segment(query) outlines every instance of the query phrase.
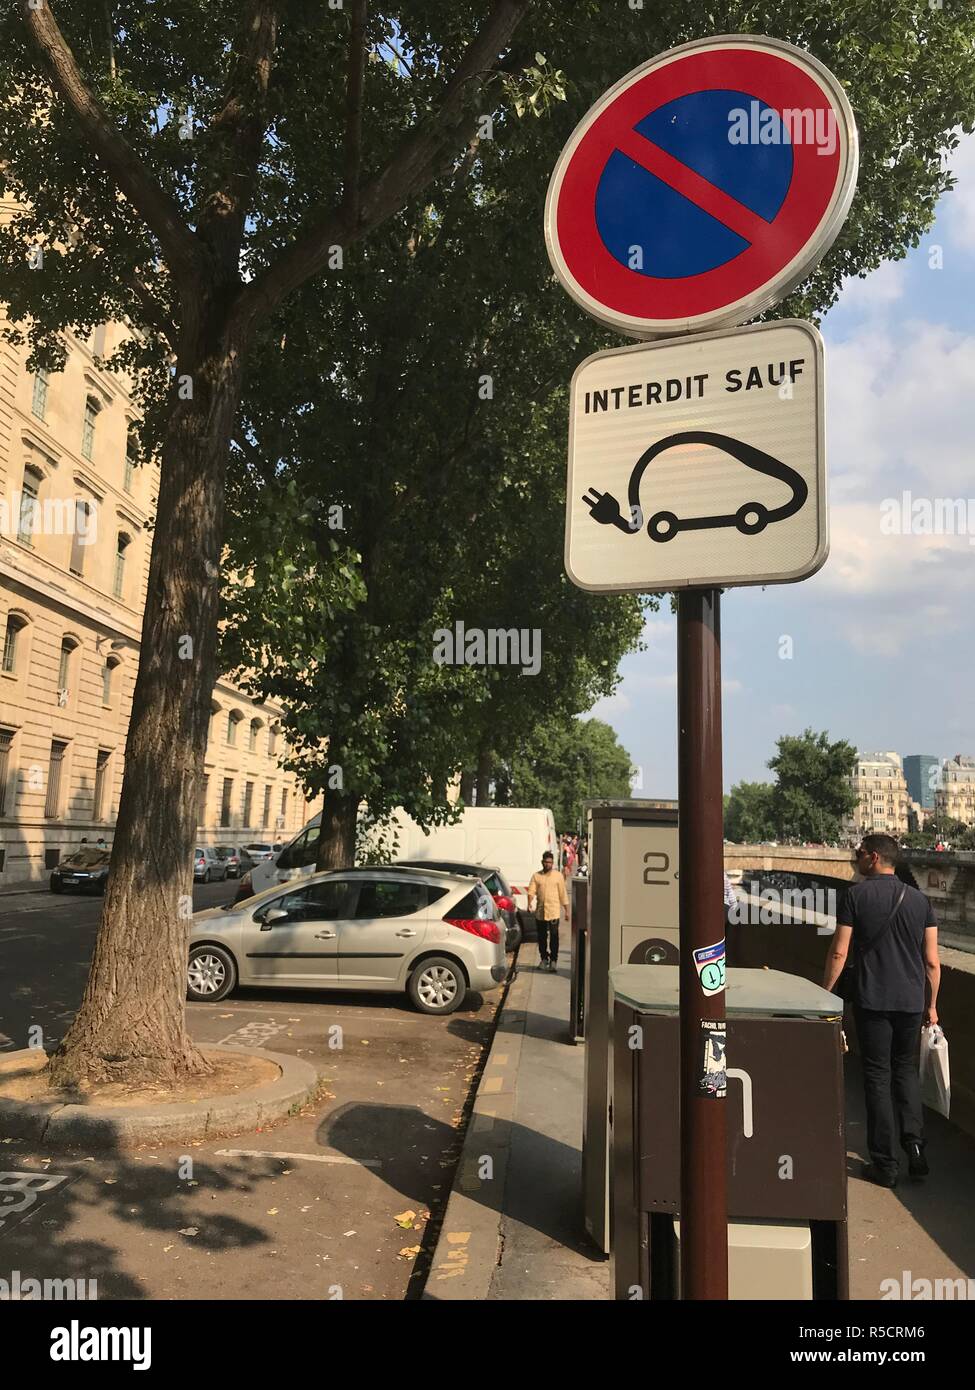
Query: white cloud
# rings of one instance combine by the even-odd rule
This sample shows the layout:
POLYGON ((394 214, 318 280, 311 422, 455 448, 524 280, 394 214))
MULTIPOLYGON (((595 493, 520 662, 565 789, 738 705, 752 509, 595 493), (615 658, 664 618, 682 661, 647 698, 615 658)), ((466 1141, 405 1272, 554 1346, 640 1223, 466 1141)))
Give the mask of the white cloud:
POLYGON ((882 314, 905 294, 906 266, 904 262, 887 261, 864 277, 851 277, 844 281, 839 302, 842 307, 868 316, 882 314))
POLYGON ((955 187, 944 198, 935 232, 939 235, 943 234, 951 246, 970 255, 975 251, 975 135, 961 134, 958 147, 953 153, 949 166, 956 179, 955 187))

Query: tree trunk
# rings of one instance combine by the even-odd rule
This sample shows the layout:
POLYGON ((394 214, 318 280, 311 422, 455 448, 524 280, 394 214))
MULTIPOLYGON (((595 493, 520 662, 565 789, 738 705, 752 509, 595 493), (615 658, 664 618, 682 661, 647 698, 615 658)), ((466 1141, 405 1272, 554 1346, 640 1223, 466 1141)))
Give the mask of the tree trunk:
POLYGON ((493 754, 489 751, 483 751, 479 754, 476 779, 476 806, 486 806, 491 805, 490 786, 493 763, 493 754))
POLYGON ((473 771, 464 771, 461 776, 460 787, 460 798, 466 807, 473 805, 475 775, 473 771))
POLYGON ((355 862, 356 832, 359 797, 354 792, 336 791, 326 794, 323 812, 316 870, 343 869, 353 867, 355 862))
POLYGON ((162 447, 160 484, 141 641, 141 653, 126 744, 124 781, 101 925, 82 1005, 50 1064, 51 1084, 83 1086, 108 1082, 171 1084, 209 1068, 191 1041, 185 1026, 186 965, 192 902, 192 853, 217 662, 221 546, 223 537, 225 471, 240 393, 239 354, 198 304, 198 339, 180 352, 177 381, 192 381, 193 400, 179 400, 177 385, 162 447))

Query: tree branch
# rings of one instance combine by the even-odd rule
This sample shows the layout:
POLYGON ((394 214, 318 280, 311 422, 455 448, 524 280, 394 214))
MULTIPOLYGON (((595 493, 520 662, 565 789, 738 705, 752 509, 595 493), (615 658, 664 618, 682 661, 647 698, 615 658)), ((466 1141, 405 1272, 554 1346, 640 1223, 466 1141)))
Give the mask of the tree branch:
POLYGON ((40 8, 34 9, 27 0, 21 0, 24 22, 31 40, 56 90, 71 110, 94 151, 112 175, 119 189, 139 213, 158 240, 181 293, 192 293, 203 275, 198 246, 175 201, 154 179, 135 151, 108 116, 84 79, 51 11, 49 0, 40 8))
POLYGON ((273 265, 247 286, 240 298, 237 311, 243 330, 274 312, 289 293, 326 266, 332 244, 350 245, 385 221, 442 171, 445 165, 471 137, 472 131, 460 132, 472 104, 527 11, 531 0, 496 0, 490 14, 470 44, 445 87, 439 108, 434 115, 407 135, 385 169, 360 192, 358 219, 351 223, 343 207, 322 210, 273 265))
POLYGON ((227 146, 221 176, 205 200, 199 221, 199 232, 215 246, 225 268, 236 276, 240 249, 267 126, 267 99, 276 41, 280 0, 247 0, 234 48, 237 54, 222 107, 211 123, 207 134, 227 146))
POLYGON ((343 214, 353 227, 358 221, 360 193, 359 184, 361 165, 363 99, 366 48, 365 40, 368 0, 353 0, 352 7, 347 76, 347 102, 345 144, 343 214))
POLYGON ((133 270, 127 277, 127 282, 141 304, 145 320, 163 336, 174 353, 178 351, 178 333, 175 326, 165 313, 163 307, 137 273, 133 270))

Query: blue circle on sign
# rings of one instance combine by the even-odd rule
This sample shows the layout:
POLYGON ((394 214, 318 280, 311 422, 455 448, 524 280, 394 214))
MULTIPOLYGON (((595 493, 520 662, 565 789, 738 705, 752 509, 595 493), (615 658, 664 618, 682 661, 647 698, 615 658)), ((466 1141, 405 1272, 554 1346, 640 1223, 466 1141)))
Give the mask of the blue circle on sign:
MULTIPOLYGON (((788 132, 775 109, 745 93, 723 89, 698 91, 669 101, 638 122, 634 130, 770 224, 786 198, 793 174, 793 152, 788 132)), ((596 223, 601 239, 612 256, 623 265, 646 276, 665 279, 698 275, 728 263, 748 248, 750 242, 618 149, 608 159, 596 191, 596 223)))

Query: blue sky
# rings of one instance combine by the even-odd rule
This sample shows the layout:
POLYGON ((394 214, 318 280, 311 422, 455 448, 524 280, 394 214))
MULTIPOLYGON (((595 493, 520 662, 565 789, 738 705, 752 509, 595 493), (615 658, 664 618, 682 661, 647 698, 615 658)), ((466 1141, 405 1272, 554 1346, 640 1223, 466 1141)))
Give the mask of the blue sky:
MULTIPOLYGON (((950 755, 975 752, 975 698, 971 611, 975 603, 975 535, 885 534, 883 501, 910 491, 912 498, 975 498, 975 137, 964 137, 952 160, 957 186, 941 200, 935 226, 906 260, 886 264, 864 280, 852 280, 825 321, 827 455, 831 554, 820 573, 798 584, 726 590, 722 602, 724 783, 772 779, 766 766, 779 736, 812 727, 863 748, 950 755), (792 659, 780 659, 783 636, 792 638, 792 659)), ((647 651, 625 658, 619 690, 591 711, 612 725, 643 776, 635 795, 673 797, 677 791, 675 624, 668 601, 646 624, 647 651)))

